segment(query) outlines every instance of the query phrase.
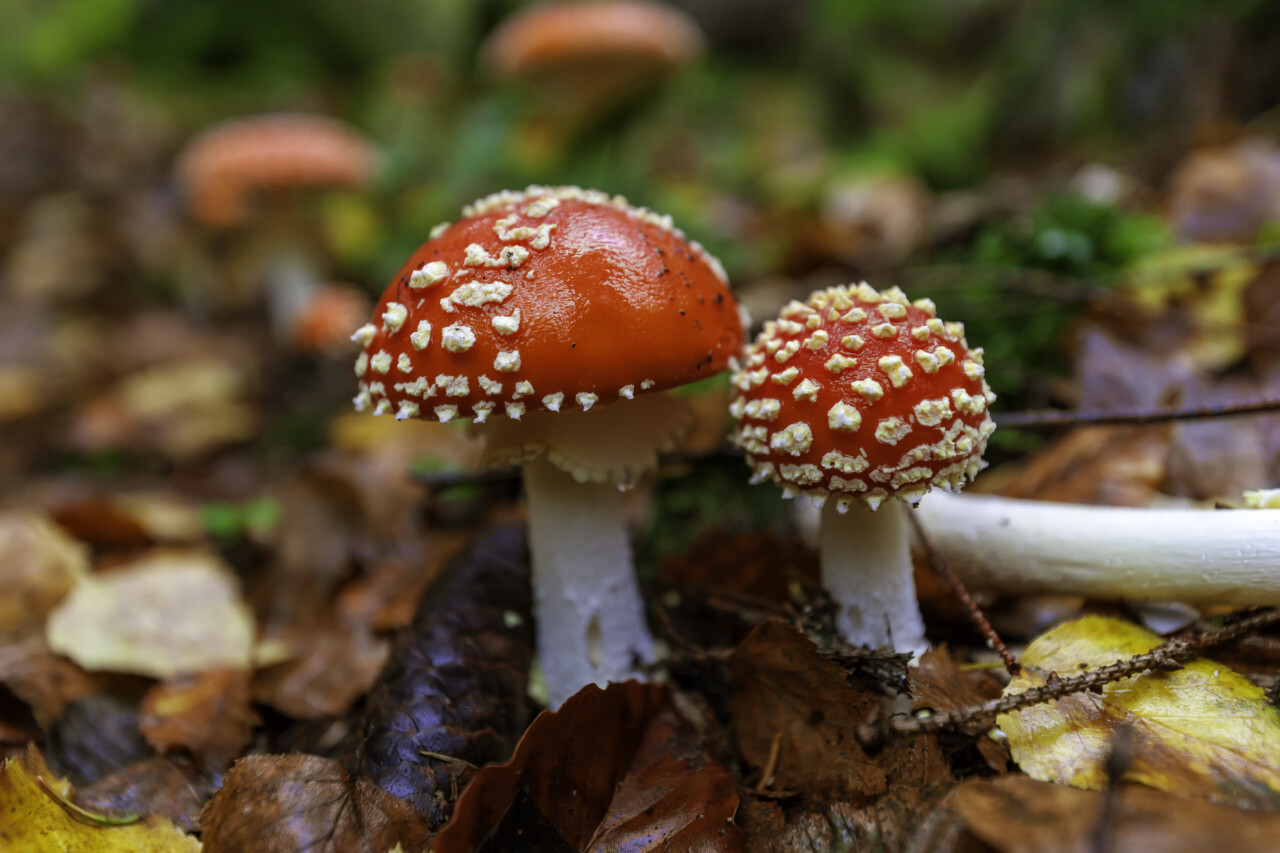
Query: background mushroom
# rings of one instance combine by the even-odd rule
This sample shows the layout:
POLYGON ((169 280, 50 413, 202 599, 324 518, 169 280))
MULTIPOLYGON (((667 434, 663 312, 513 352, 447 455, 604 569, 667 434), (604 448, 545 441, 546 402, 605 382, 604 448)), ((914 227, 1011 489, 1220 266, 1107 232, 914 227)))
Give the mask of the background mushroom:
POLYGON ((566 118, 588 116, 606 108, 666 72, 687 63, 702 53, 705 43, 701 30, 687 14, 670 6, 650 0, 602 0, 598 2, 545 2, 524 8, 500 24, 483 46, 483 61, 500 76, 525 79, 550 90, 547 104, 558 104, 566 118))
POLYGON ((320 293, 325 274, 317 258, 321 253, 310 230, 300 221, 295 195, 306 189, 359 187, 370 182, 377 161, 372 146, 350 127, 324 115, 271 114, 222 122, 197 135, 180 155, 175 170, 193 220, 207 228, 223 232, 253 224, 236 242, 243 268, 241 281, 194 282, 204 301, 235 306, 252 300, 265 288, 272 325, 278 339, 289 343, 295 326, 320 293), (266 205, 269 215, 253 216, 253 201, 266 205))
POLYGON ((831 288, 785 306, 778 320, 767 322, 732 380, 738 393, 730 408, 738 424, 733 441, 745 451, 755 482, 771 480, 782 486, 785 497, 807 494, 824 507, 820 542, 823 584, 838 606, 837 627, 849 643, 874 647, 891 643, 896 650, 919 652, 925 647, 924 629, 915 595, 904 503, 915 504, 933 486, 955 490, 982 467, 981 454, 994 427, 986 408, 994 397, 983 378, 982 350, 968 348, 961 324, 941 322, 930 299, 910 302, 897 287, 881 292, 864 284, 831 288))
POLYGON ((654 656, 633 571, 619 490, 656 464, 656 452, 676 438, 684 422, 680 401, 655 393, 716 374, 740 351, 743 335, 738 309, 719 262, 662 216, 603 193, 573 187, 534 187, 522 192, 499 192, 464 208, 462 221, 439 226, 398 272, 374 309, 379 321, 363 326, 354 336, 363 348, 355 366, 360 385, 356 409, 445 422, 470 417, 487 426, 488 455, 493 462, 522 464, 528 504, 539 649, 552 706, 587 684, 629 678, 654 656))

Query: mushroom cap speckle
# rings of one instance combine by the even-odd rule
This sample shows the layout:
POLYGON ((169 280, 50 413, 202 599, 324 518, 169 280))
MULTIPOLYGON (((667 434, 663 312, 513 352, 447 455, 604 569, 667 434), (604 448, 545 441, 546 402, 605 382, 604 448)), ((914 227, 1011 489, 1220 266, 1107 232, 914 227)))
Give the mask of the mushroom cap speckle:
POLYGON ((742 348, 743 332, 738 307, 718 261, 674 226, 669 217, 629 205, 620 197, 573 187, 531 187, 523 192, 500 192, 469 205, 457 223, 439 226, 394 277, 375 308, 375 319, 353 336, 363 346, 354 370, 360 382, 356 409, 443 421, 473 416, 480 423, 493 414, 519 419, 527 412, 580 410, 692 382, 719 373, 742 348))
POLYGON ((205 224, 217 227, 234 226, 244 218, 246 200, 257 190, 323 186, 344 187, 364 185, 372 177, 376 159, 373 147, 348 125, 326 116, 282 113, 236 119, 217 124, 196 136, 183 151, 175 168, 194 218, 205 224))
POLYGON ((941 322, 930 299, 910 302, 897 287, 880 292, 864 284, 816 291, 806 303, 792 301, 777 320, 767 322, 732 379, 736 392, 730 411, 738 422, 732 437, 754 471, 753 482, 773 480, 790 496, 806 492, 820 501, 834 495, 844 506, 857 497, 874 510, 886 498, 895 497, 914 503, 932 487, 958 488, 982 467, 981 456, 994 426, 986 407, 995 398, 984 379, 981 348, 968 348, 961 324, 941 322))

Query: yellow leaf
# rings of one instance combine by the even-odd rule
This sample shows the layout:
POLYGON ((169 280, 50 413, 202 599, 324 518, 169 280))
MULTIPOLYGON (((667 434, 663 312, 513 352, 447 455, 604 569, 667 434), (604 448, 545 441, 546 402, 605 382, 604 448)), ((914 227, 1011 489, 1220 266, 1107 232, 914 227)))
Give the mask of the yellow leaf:
POLYGON ((9 853, 46 853, 53 850, 62 853, 199 853, 201 844, 165 819, 152 817, 124 825, 116 825, 78 810, 61 799, 70 796, 69 783, 55 779, 34 747, 27 754, 4 762, 0 769, 0 801, 4 806, 0 811, 0 848, 9 853))
POLYGON ((237 580, 229 567, 214 555, 197 552, 158 552, 110 572, 85 576, 51 614, 45 627, 49 646, 89 670, 104 670, 164 678, 216 668, 248 669, 255 628, 251 612, 241 598, 237 580))
MULTIPOLYGON (((1196 659, 1177 672, 1150 672, 1107 684, 1097 693, 1085 692, 999 716, 997 723, 1008 736, 1012 758, 1032 778, 1096 790, 1108 785, 1105 763, 1119 725, 1128 724, 1133 730, 1133 757, 1123 778, 1182 795, 1203 796, 1240 805, 1280 807, 1280 713, 1267 702, 1262 690, 1231 669, 1207 659, 1196 659)), ((1162 642, 1158 636, 1122 620, 1088 617, 1055 627, 1031 643, 1022 661, 1027 669, 1006 688, 1007 695, 1045 684, 1048 672, 1068 676, 1151 650, 1162 642)))

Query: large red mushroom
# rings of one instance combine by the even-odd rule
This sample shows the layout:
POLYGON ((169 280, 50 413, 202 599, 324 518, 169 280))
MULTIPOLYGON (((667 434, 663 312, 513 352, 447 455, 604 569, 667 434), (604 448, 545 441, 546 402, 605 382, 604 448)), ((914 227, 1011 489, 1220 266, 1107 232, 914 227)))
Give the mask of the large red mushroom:
POLYGON ((490 460, 522 464, 528 505, 539 650, 551 704, 557 705, 583 685, 634 677, 654 656, 633 571, 619 491, 656 463, 656 452, 677 438, 686 420, 680 402, 659 392, 721 372, 742 347, 743 331, 739 311, 719 262, 663 216, 600 192, 573 187, 534 187, 521 192, 499 192, 465 207, 461 221, 438 227, 397 273, 375 308, 376 321, 359 329, 357 409, 444 422, 463 417, 485 424, 490 460))
POLYGON ((733 379, 737 393, 730 410, 738 422, 733 441, 745 452, 755 482, 773 480, 790 497, 807 494, 824 507, 820 548, 823 584, 838 606, 837 627, 849 643, 874 647, 890 644, 898 651, 921 652, 926 643, 912 578, 908 527, 902 504, 915 504, 933 487, 957 489, 980 469, 986 442, 994 427, 986 408, 994 397, 984 379, 981 349, 968 347, 961 324, 941 321, 931 300, 910 301, 896 286, 882 292, 864 284, 826 289, 784 307, 778 320, 767 322, 733 379))

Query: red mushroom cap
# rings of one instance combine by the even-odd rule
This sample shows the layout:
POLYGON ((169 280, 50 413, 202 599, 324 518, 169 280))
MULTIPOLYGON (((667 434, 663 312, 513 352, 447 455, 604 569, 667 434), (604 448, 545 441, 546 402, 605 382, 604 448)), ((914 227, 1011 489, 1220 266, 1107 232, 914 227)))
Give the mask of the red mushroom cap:
POLYGON ((670 6, 650 0, 601 0, 597 2, 544 2, 522 9, 501 24, 492 34, 484 46, 484 59, 499 73, 510 75, 530 75, 575 65, 585 66, 595 62, 648 64, 656 68, 674 67, 689 61, 703 51, 704 39, 697 25, 688 15, 670 6))
POLYGON ((193 217, 205 224, 217 227, 233 226, 244 219, 246 202, 256 190, 327 186, 357 186, 369 182, 375 167, 374 149, 354 129, 332 118, 317 115, 271 114, 222 122, 202 132, 187 145, 176 166, 177 175, 186 192, 193 217))
POLYGON ((718 373, 741 350, 743 335, 738 309, 718 260, 672 225, 671 218, 628 205, 623 198, 573 187, 534 187, 522 192, 500 192, 465 207, 461 222, 439 226, 398 272, 376 306, 377 323, 365 324, 353 337, 364 347, 355 367, 361 384, 356 409, 443 421, 474 416, 478 422, 495 413, 517 418, 536 410, 587 409, 623 398, 682 385, 718 373))
POLYGON ((940 322, 930 299, 910 302, 896 286, 881 293, 862 283, 817 292, 805 303, 794 301, 784 308, 778 320, 767 322, 732 380, 739 393, 730 408, 739 425, 733 436, 754 471, 753 482, 771 479, 792 495, 804 492, 822 499, 834 494, 845 505, 856 496, 873 509, 889 496, 915 503, 933 486, 956 489, 982 467, 981 455, 994 426, 986 410, 994 396, 984 380, 981 348, 969 349, 960 324, 940 322))

